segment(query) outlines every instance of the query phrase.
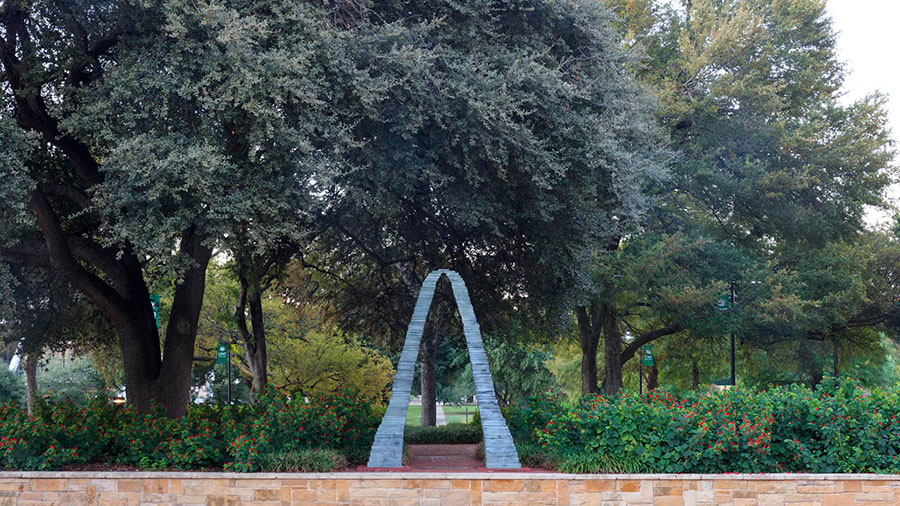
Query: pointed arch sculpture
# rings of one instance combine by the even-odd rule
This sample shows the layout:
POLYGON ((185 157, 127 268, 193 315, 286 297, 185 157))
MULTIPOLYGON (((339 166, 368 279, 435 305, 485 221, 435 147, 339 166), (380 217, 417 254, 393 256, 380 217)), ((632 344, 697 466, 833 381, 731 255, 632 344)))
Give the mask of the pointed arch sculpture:
POLYGON ((377 431, 368 462, 369 468, 389 468, 402 466, 402 450, 404 430, 415 366, 418 356, 422 334, 438 280, 444 274, 449 279, 461 319, 472 368, 478 409, 481 418, 484 441, 486 467, 494 469, 517 469, 521 467, 511 435, 499 408, 478 322, 474 313, 466 286, 459 274, 450 270, 442 269, 431 272, 426 278, 419 293, 398 365, 387 410, 377 431))

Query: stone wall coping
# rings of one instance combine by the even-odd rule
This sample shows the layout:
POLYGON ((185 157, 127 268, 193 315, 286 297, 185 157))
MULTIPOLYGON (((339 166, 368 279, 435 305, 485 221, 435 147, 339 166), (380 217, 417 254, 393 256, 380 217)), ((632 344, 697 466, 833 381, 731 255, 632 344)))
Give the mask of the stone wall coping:
POLYGON ((138 472, 86 471, 0 471, 0 480, 8 479, 198 479, 283 480, 393 480, 416 479, 461 480, 667 480, 740 480, 821 481, 844 480, 893 481, 900 480, 900 474, 842 474, 838 473, 820 474, 808 473, 710 474, 577 474, 521 472, 345 472, 319 473, 241 473, 219 472, 165 472, 143 471, 138 472))

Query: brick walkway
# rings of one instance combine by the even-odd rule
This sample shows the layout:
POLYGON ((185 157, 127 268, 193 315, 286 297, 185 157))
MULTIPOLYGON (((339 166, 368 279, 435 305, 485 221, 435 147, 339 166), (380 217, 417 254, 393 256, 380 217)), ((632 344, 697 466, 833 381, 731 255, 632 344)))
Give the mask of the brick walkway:
POLYGON ((475 458, 477 444, 449 444, 447 445, 410 445, 411 452, 410 467, 412 471, 475 471, 484 467, 484 462, 475 458))

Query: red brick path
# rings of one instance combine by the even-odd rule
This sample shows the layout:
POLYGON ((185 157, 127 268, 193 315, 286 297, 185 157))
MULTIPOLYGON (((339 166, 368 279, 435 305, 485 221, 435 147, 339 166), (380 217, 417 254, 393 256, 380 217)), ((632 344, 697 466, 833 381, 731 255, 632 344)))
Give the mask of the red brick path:
POLYGON ((475 458, 477 444, 448 444, 446 445, 410 445, 411 455, 409 466, 412 471, 476 471, 484 468, 484 462, 475 458))

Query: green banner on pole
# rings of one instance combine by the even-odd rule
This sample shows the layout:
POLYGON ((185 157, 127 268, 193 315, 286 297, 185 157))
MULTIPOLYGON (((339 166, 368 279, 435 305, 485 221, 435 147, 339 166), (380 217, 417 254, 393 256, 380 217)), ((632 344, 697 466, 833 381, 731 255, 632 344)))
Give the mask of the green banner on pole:
POLYGON ((643 346, 642 363, 645 367, 652 367, 654 364, 654 358, 652 354, 652 345, 647 345, 643 346))
POLYGON ((227 348, 226 344, 220 342, 217 346, 216 364, 227 364, 228 355, 227 348))
POLYGON ((160 327, 160 323, 159 316, 161 305, 161 296, 158 294, 150 294, 150 299, 152 307, 154 314, 155 322, 158 329, 160 327))
POLYGON ((722 294, 717 298, 716 305, 717 309, 724 311, 727 311, 731 309, 731 300, 729 294, 722 294))

